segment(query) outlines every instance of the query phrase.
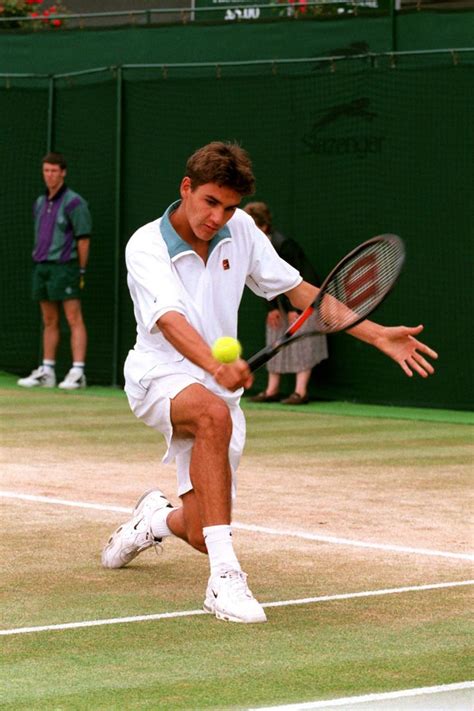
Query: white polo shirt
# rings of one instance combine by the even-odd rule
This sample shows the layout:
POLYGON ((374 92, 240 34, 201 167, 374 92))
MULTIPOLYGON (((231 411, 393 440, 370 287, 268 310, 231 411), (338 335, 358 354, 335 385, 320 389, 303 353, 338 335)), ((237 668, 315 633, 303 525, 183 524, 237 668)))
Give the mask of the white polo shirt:
MULTIPOLYGON (((127 278, 137 324, 137 340, 125 363, 126 392, 135 398, 144 398, 149 379, 179 372, 189 374, 208 385, 209 375, 188 360, 166 340, 155 322, 168 311, 180 312, 210 345, 220 336, 237 336, 238 311, 244 289, 247 285, 254 293, 269 300, 297 286, 302 280, 299 272, 279 257, 267 236, 255 226, 254 219, 238 208, 231 219, 211 240, 207 264, 175 231, 168 216, 179 206, 179 201, 170 206, 162 217, 138 229, 128 242, 126 249, 127 278)), ((215 393, 230 395, 229 391, 223 389, 211 378, 215 393)), ((232 394, 237 400, 241 390, 232 394)))

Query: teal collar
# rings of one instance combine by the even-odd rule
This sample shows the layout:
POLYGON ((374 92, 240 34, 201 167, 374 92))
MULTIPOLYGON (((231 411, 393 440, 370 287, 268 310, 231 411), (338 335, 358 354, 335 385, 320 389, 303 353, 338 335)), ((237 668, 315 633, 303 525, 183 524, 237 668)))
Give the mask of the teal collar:
MULTIPOLYGON (((179 205, 181 201, 177 200, 169 206, 162 217, 160 224, 160 230, 167 247, 170 257, 172 260, 185 253, 195 253, 189 244, 182 239, 175 230, 170 220, 171 213, 175 211, 179 205)), ((226 225, 219 230, 209 243, 209 255, 219 243, 227 239, 231 239, 231 234, 229 229, 226 225)))

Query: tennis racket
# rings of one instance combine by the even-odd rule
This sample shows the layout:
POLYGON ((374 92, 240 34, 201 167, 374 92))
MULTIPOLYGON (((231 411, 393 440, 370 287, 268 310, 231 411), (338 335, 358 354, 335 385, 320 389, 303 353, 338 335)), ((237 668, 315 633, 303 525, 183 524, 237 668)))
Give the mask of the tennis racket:
POLYGON ((333 269, 321 285, 320 290, 313 304, 306 308, 281 337, 252 356, 247 361, 252 373, 262 366, 283 348, 299 339, 320 334, 329 334, 347 330, 361 322, 378 307, 394 287, 402 269, 405 257, 405 250, 402 240, 395 234, 383 234, 366 241, 347 254, 333 269), (316 317, 316 329, 310 332, 298 333, 299 329, 313 313, 316 317))

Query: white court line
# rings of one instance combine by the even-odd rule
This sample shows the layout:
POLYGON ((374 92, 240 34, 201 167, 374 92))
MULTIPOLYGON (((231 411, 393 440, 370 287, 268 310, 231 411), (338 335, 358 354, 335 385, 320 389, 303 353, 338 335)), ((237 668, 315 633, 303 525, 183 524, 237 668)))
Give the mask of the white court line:
MULTIPOLYGON (((0 636, 5 636, 47 631, 54 631, 117 624, 195 616, 199 615, 210 614, 201 609, 182 611, 125 617, 83 621, 49 625, 16 628, 0 630, 0 636)), ((442 583, 359 592, 271 602, 262 604, 263 607, 277 607, 310 604, 377 596, 444 589, 474 585, 474 580, 465 580, 442 583)))
POLYGON ((451 558, 474 561, 474 554, 456 553, 431 549, 402 546, 391 544, 382 544, 363 541, 359 540, 336 537, 291 530, 277 529, 261 526, 236 523, 233 522, 233 527, 243 530, 282 536, 287 537, 295 537, 303 539, 341 545, 345 545, 383 550, 394 552, 409 553, 431 556, 451 558))
MULTIPOLYGON (((395 552, 474 561, 474 554, 464 553, 458 553, 429 549, 377 543, 311 533, 303 531, 297 531, 285 529, 277 529, 261 526, 232 522, 234 528, 246 531, 289 538, 296 538, 339 545, 347 545, 355 547, 375 549, 395 552)), ((88 503, 43 496, 4 491, 0 491, 0 497, 36 502, 107 511, 112 511, 130 513, 134 510, 129 507, 123 507, 111 505, 88 503)))
POLYGON ((257 707, 246 710, 249 711, 300 711, 316 709, 323 709, 345 705, 350 705, 378 701, 388 701, 388 700, 449 692, 451 693, 456 691, 474 688, 474 681, 461 682, 456 683, 389 692, 342 698, 324 701, 307 702, 285 705, 266 707, 257 707))
POLYGON ((59 498, 50 497, 38 495, 34 495, 5 491, 0 491, 0 497, 16 499, 27 501, 59 505, 104 511, 110 511, 127 513, 131 513, 133 509, 129 507, 123 507, 112 505, 100 504, 81 502, 59 498))

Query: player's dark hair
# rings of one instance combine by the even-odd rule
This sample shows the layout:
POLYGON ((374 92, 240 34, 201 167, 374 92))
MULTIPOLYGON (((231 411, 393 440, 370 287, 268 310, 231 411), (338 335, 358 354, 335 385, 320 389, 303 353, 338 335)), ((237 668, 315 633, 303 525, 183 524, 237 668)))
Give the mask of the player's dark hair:
POLYGON ((54 165, 59 165, 63 171, 68 167, 67 166, 66 160, 63 154, 56 152, 49 152, 42 158, 42 164, 47 163, 54 165))
POLYGON ((262 202, 251 202, 244 206, 245 213, 246 211, 254 220, 257 226, 261 229, 266 225, 271 233, 272 227, 272 216, 271 212, 266 203, 262 202))
POLYGON ((255 190, 255 180, 252 169, 252 162, 247 152, 236 143, 231 143, 215 141, 204 146, 195 151, 188 160, 186 166, 186 176, 190 178, 192 190, 202 185, 209 183, 214 183, 220 186, 231 188, 242 196, 251 195, 255 190))

